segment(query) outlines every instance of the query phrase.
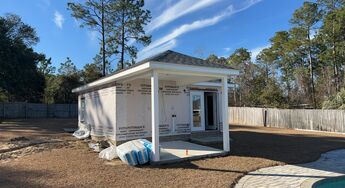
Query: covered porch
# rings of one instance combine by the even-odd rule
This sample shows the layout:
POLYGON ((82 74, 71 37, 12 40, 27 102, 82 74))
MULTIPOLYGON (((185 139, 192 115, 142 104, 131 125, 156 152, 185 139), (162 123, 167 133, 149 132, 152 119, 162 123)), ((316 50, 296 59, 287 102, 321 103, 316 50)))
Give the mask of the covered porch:
MULTIPOLYGON (((230 151, 230 140, 229 136, 228 113, 228 77, 234 73, 231 70, 205 67, 185 66, 186 65, 181 66, 161 64, 157 61, 157 66, 153 66, 154 68, 140 78, 149 78, 151 82, 151 129, 153 149, 153 161, 156 162, 176 161, 188 159, 193 159, 203 157, 216 156, 225 154, 230 151), (221 150, 192 143, 175 141, 169 142, 160 142, 159 131, 160 113, 159 104, 160 98, 159 91, 160 93, 159 82, 161 81, 165 81, 167 80, 176 82, 176 86, 191 86, 198 83, 206 83, 215 80, 220 80, 221 92, 220 98, 221 104, 221 113, 220 117, 221 121, 221 130, 223 145, 223 150, 221 150)), ((193 125, 193 114, 191 114, 190 125, 193 125)), ((189 108, 189 104, 187 104, 189 108)))
MULTIPOLYGON (((155 162, 161 161, 164 157, 160 151, 160 144, 164 150, 164 144, 160 142, 160 137, 187 135, 194 131, 216 130, 222 135, 223 148, 222 153, 226 153, 230 151, 229 127, 228 122, 228 80, 231 75, 238 75, 238 71, 228 66, 207 61, 172 51, 166 51, 106 77, 72 90, 78 93, 98 88, 114 87, 115 97, 116 116, 114 126, 114 137, 116 142, 124 141, 139 138, 152 138, 152 144, 153 156, 151 160, 155 162), (206 111, 210 111, 214 114, 210 116, 204 116, 206 111), (208 105, 210 108, 204 108, 208 105)), ((189 150, 193 152, 193 148, 199 148, 199 146, 184 144, 190 146, 190 148, 181 148, 181 151, 189 150)), ((204 151, 212 151, 212 148, 204 151)), ((200 154, 204 152, 195 152, 200 154)))

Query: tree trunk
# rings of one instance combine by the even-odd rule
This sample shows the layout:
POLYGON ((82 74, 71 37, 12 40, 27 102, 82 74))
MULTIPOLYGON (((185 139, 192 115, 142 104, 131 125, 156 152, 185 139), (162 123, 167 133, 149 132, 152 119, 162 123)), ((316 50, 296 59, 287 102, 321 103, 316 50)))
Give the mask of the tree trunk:
POLYGON ((243 107, 242 100, 242 92, 240 90, 239 94, 239 98, 240 102, 238 103, 240 103, 240 107, 243 107))
POLYGON ((331 81, 329 74, 329 68, 331 67, 325 66, 323 68, 322 66, 323 74, 322 72, 323 79, 325 83, 326 87, 325 85, 327 92, 326 90, 327 96, 328 97, 332 96, 331 95, 331 86, 330 79, 331 81))
POLYGON ((337 64, 336 56, 336 52, 335 37, 334 25, 334 21, 333 20, 332 30, 333 34, 332 39, 333 37, 332 53, 333 57, 334 73, 335 87, 337 93, 339 90, 339 72, 337 64))
POLYGON ((122 30, 121 35, 121 56, 120 61, 121 65, 121 69, 124 69, 124 60, 125 44, 125 31, 124 18, 125 14, 124 16, 124 11, 122 11, 121 30, 122 30))
POLYGON ((233 91, 235 92, 233 92, 234 98, 234 106, 237 106, 237 102, 236 93, 236 89, 235 87, 233 91))
POLYGON ((106 67, 105 50, 105 31, 104 14, 104 0, 101 0, 102 6, 101 15, 102 13, 101 17, 101 21, 102 33, 102 62, 103 66, 102 75, 105 76, 106 74, 106 67))
POLYGON ((286 82, 287 96, 287 102, 290 107, 291 104, 291 88, 290 79, 288 75, 289 75, 288 73, 288 69, 286 69, 285 72, 286 78, 286 82))
POLYGON ((265 67, 266 71, 265 69, 266 78, 266 84, 268 82, 269 78, 269 67, 267 63, 266 62, 265 67))
POLYGON ((308 50, 309 65, 310 81, 311 87, 312 99, 314 110, 316 107, 316 103, 315 92, 314 75, 313 64, 312 59, 311 44, 310 33, 310 29, 308 29, 308 43, 309 41, 308 50))

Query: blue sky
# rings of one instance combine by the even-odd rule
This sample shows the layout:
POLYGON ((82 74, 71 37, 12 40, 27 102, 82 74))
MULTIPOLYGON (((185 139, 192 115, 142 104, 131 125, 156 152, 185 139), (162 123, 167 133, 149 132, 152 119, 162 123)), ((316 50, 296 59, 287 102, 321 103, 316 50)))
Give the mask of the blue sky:
MULTIPOLYGON (((152 11, 152 19, 150 24, 146 26, 146 31, 152 35, 152 43, 146 47, 139 46, 140 51, 138 55, 138 60, 169 49, 194 56, 198 57, 205 58, 211 53, 220 56, 228 56, 237 48, 244 47, 252 51, 253 55, 257 54, 261 49, 268 46, 269 40, 276 31, 285 30, 289 28, 289 20, 294 10, 302 6, 303 0, 146 0, 146 8, 152 11)), ((34 48, 37 52, 45 53, 47 57, 52 57, 53 65, 57 66, 69 56, 78 68, 82 68, 86 63, 91 63, 92 59, 99 50, 99 46, 96 33, 85 28, 80 28, 74 18, 70 17, 70 13, 66 7, 68 0, 1 0, 0 5, 0 17, 7 13, 13 13, 21 16, 24 22, 34 27, 38 34, 40 41, 34 48)), ((112 62, 112 67, 115 67, 116 62, 112 62)))

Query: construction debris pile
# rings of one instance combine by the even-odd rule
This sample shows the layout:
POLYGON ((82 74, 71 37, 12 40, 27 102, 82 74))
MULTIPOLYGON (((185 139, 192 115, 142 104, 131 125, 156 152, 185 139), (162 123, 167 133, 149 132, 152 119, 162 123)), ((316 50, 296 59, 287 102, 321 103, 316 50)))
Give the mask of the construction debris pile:
POLYGON ((62 146, 67 144, 69 143, 65 143, 58 139, 52 139, 45 137, 34 138, 21 136, 19 137, 14 137, 8 140, 8 142, 2 143, 0 143, 0 160, 10 159, 31 154, 37 152, 62 146))
MULTIPOLYGON (((105 149, 101 150, 101 144, 97 143, 89 143, 89 148, 96 152, 99 152, 99 158, 105 159, 107 160, 111 160, 118 157, 125 163, 131 166, 141 165, 149 163, 152 158, 152 143, 145 139, 139 139, 135 140, 129 141, 118 146, 111 145, 105 149)), ((79 139, 86 139, 90 137, 90 130, 86 127, 82 127, 73 133, 73 136, 79 139)))

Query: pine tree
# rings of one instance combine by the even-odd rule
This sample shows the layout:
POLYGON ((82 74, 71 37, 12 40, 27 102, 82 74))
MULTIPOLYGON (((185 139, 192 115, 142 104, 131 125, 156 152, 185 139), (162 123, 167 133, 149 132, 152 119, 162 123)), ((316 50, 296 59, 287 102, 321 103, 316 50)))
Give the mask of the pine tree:
POLYGON ((109 18, 108 10, 110 2, 109 0, 88 0, 84 3, 67 3, 68 7, 72 12, 72 16, 78 20, 81 20, 80 27, 87 27, 94 31, 97 31, 101 37, 99 38, 101 45, 100 49, 102 58, 103 66, 103 76, 107 75, 106 74, 106 66, 107 48, 106 41, 107 43, 109 32, 109 27, 114 24, 109 18))
POLYGON ((120 64, 119 68, 121 69, 125 68, 125 56, 127 55, 133 64, 137 56, 137 47, 133 44, 140 43, 146 46, 151 42, 151 36, 145 34, 144 26, 148 24, 151 18, 150 11, 144 9, 144 0, 117 0, 112 2, 110 8, 111 16, 111 20, 115 20, 116 24, 112 29, 112 33, 110 41, 113 51, 118 52, 120 56, 119 64, 120 64))
POLYGON ((293 27, 291 31, 293 38, 296 42, 300 44, 298 47, 301 51, 301 55, 305 54, 308 62, 308 68, 310 83, 311 90, 311 94, 312 102, 315 109, 317 104, 316 103, 314 73, 314 69, 316 61, 315 60, 315 55, 313 54, 314 46, 312 38, 313 32, 315 32, 315 25, 320 21, 321 17, 318 7, 317 3, 308 2, 304 2, 303 6, 295 11, 293 14, 293 18, 289 21, 292 23, 293 27))

